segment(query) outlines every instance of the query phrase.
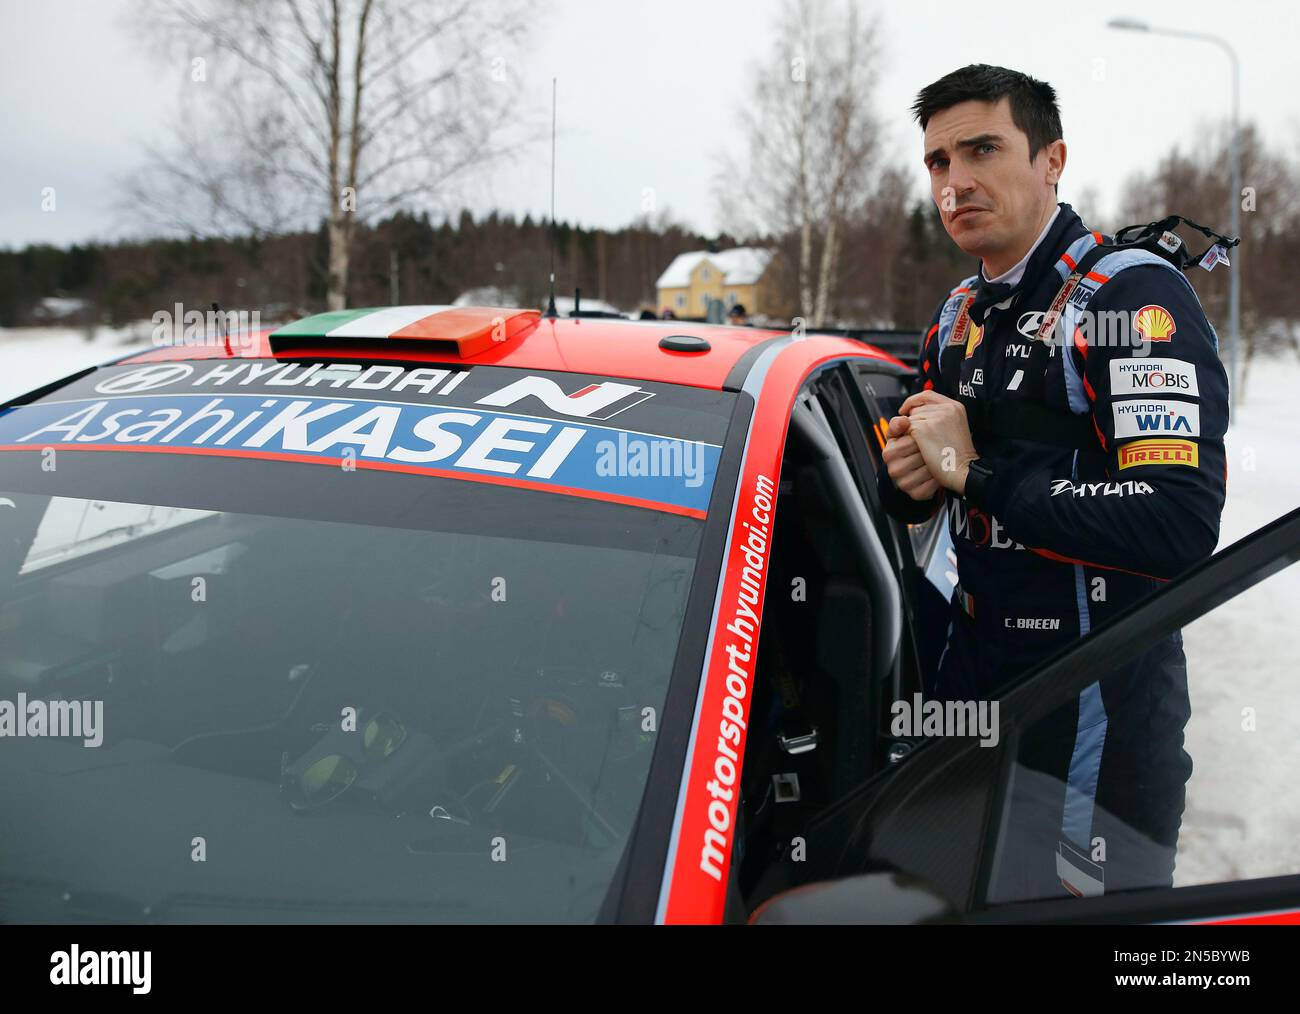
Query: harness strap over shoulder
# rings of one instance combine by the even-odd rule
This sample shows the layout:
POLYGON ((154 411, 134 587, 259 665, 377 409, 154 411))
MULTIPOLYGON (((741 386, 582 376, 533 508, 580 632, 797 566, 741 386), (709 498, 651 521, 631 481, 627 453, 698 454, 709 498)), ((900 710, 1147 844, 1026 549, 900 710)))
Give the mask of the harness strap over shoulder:
MULTIPOLYGON (((973 435, 1038 442, 1074 449, 1099 448, 1100 436, 1092 419, 1092 405, 1085 382, 1070 351, 1082 315, 1098 290, 1120 271, 1142 264, 1157 264, 1173 272, 1191 289, 1190 283, 1165 249, 1151 249, 1153 241, 1116 243, 1095 232, 1079 237, 1061 256, 1054 267, 1063 281, 1039 324, 1034 340, 1056 342, 1061 348, 1070 411, 1056 410, 1044 405, 1003 398, 976 399, 959 393, 960 363, 973 332, 968 312, 974 297, 974 277, 952 292, 940 325, 940 391, 964 404, 973 435)), ((1211 339, 1217 351, 1218 341, 1211 325, 1211 339)))
POLYGON ((1094 266, 1113 249, 1097 241, 1075 262, 1065 253, 1059 263, 1068 263, 1071 269, 1046 312, 1035 335, 1035 340, 1052 340, 1052 333, 1076 290, 1082 288, 1075 300, 1076 304, 1084 304, 1109 277, 1093 270, 1094 266))
MULTIPOLYGON (((1097 231, 1081 235, 1060 255, 1054 267, 1062 283, 1038 326, 1033 340, 1054 342, 1061 347, 1069 412, 1007 398, 974 398, 960 393, 961 361, 973 351, 965 345, 980 343, 980 329, 971 324, 969 313, 979 275, 967 278, 950 295, 942 310, 938 330, 938 378, 929 378, 940 392, 964 403, 973 435, 1040 442, 1078 450, 1100 446, 1101 436, 1093 422, 1091 393, 1071 352, 1071 345, 1080 345, 1079 324, 1091 299, 1104 284, 1126 268, 1153 263, 1174 272, 1197 298, 1183 270, 1207 257, 1191 258, 1168 231, 1178 216, 1142 228, 1130 226, 1112 240, 1097 231)), ((1230 248, 1237 242, 1192 223, 1188 223, 1230 248)), ((1220 345, 1211 323, 1209 335, 1216 352, 1220 345)), ((1078 348, 1086 356, 1087 348, 1078 348)))
MULTIPOLYGON (((994 398, 975 398, 952 391, 957 385, 956 371, 948 371, 944 378, 949 394, 965 406, 972 436, 1026 440, 1074 449, 1098 446, 1098 439, 1090 414, 1060 411, 1041 404, 1012 399, 994 398)), ((1108 279, 1092 271, 1092 267, 1110 251, 1093 233, 1080 238, 1058 261, 1058 270, 1069 272, 1045 314, 1034 340, 1050 341, 1070 297, 1081 284, 1093 291, 1108 279), (1077 261, 1070 251, 1078 255, 1077 261)), ((970 325, 968 313, 972 295, 966 294, 952 326, 948 345, 963 346, 970 325)))

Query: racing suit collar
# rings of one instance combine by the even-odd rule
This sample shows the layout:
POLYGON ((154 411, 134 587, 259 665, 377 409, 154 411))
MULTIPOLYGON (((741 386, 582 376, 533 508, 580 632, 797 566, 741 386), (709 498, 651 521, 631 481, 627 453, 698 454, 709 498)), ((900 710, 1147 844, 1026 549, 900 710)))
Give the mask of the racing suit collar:
POLYGON ((1050 231, 1061 211, 1059 203, 1029 249, 1025 254, 1013 267, 993 278, 988 278, 983 263, 979 272, 981 280, 989 284, 1005 284, 1012 287, 1017 284, 1023 276, 1030 258, 1050 231))
POLYGON ((992 282, 985 278, 981 267, 974 285, 974 296, 969 313, 976 323, 982 323, 987 310, 992 306, 1017 295, 1023 290, 1032 289, 1046 271, 1050 271, 1060 256, 1074 240, 1088 231, 1077 214, 1067 203, 1059 203, 1055 216, 1028 256, 1023 272, 1015 282, 992 282))

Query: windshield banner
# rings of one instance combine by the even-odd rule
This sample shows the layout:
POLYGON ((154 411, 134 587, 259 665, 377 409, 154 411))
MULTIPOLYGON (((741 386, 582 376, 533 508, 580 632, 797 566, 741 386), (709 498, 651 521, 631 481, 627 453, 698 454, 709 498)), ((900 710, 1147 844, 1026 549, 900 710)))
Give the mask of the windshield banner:
POLYGON ((381 469, 518 486, 700 517, 704 517, 721 452, 716 444, 587 423, 578 418, 559 420, 483 409, 305 396, 306 392, 223 393, 161 393, 37 403, 0 412, 0 451, 59 449, 208 454, 332 465, 346 470, 381 469))

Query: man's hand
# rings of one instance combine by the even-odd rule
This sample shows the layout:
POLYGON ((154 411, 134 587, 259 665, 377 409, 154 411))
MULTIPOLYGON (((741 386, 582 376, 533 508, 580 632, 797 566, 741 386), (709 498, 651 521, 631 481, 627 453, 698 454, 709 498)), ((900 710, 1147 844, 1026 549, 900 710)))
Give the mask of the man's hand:
POLYGON ((895 487, 917 501, 924 501, 932 498, 941 487, 931 474, 913 437, 907 433, 911 424, 906 416, 896 416, 888 423, 887 440, 882 455, 887 467, 887 471, 895 487))
POLYGON ((898 411, 909 422, 908 431, 930 475, 939 485, 960 495, 964 494, 969 462, 979 457, 972 440, 964 406, 960 402, 930 391, 923 391, 906 399, 898 411))

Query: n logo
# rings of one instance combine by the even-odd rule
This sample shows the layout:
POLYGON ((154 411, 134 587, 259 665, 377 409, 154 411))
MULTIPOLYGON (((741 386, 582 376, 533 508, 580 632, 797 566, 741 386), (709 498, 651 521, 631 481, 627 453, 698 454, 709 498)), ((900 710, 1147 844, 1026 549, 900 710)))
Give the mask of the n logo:
POLYGON ((525 398, 535 397, 552 411, 563 415, 598 420, 605 420, 654 396, 652 392, 643 392, 639 386, 609 381, 587 385, 569 395, 555 382, 545 377, 529 376, 521 379, 498 391, 477 400, 476 404, 498 407, 510 406, 525 398))

